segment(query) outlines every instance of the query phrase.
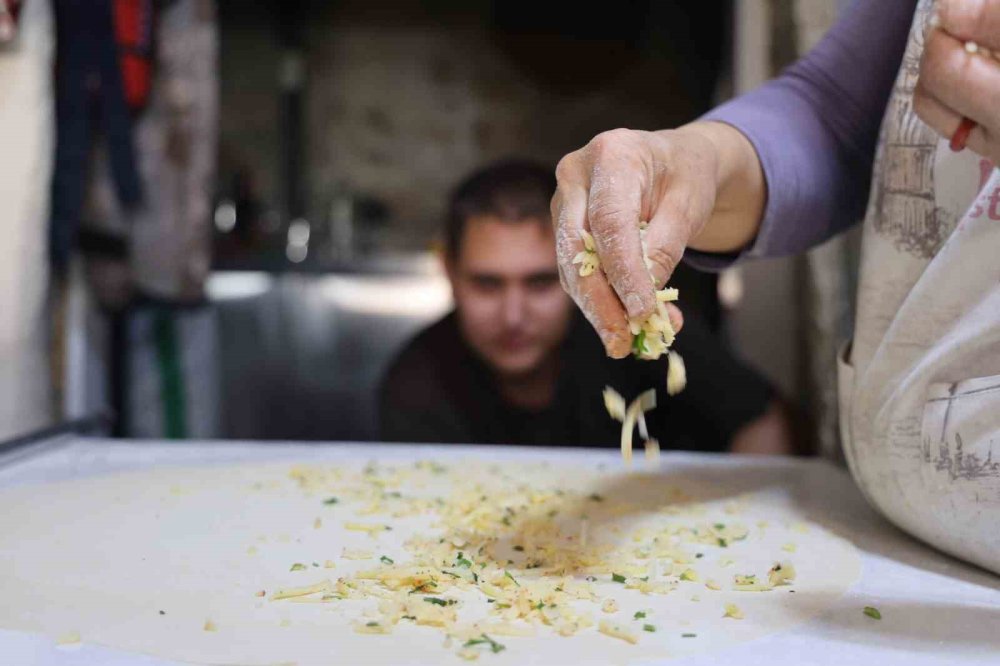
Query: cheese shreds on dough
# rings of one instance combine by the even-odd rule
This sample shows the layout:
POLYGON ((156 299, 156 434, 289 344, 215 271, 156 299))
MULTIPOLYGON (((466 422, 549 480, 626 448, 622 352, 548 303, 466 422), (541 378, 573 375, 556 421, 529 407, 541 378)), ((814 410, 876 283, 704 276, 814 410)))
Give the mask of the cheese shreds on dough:
MULTIPOLYGON (((566 638, 588 630, 632 644, 648 640, 646 625, 621 622, 623 610, 635 600, 628 595, 672 595, 683 586, 702 585, 696 562, 709 573, 713 567, 703 557, 708 549, 729 548, 747 540, 751 531, 720 507, 711 512, 673 488, 668 495, 675 504, 658 528, 640 528, 625 535, 608 519, 636 510, 625 497, 589 484, 575 489, 527 481, 516 472, 498 469, 486 478, 471 478, 466 470, 418 463, 410 470, 367 468, 355 478, 321 468, 297 468, 291 475, 306 491, 336 487, 346 505, 367 516, 403 517, 432 513, 444 533, 414 534, 403 543, 408 556, 394 552, 391 557, 343 548, 342 559, 375 559, 371 567, 351 571, 335 581, 324 579, 302 587, 279 588, 269 596, 274 603, 335 604, 364 601, 371 604, 350 619, 355 633, 382 636, 393 633, 401 623, 441 630, 458 656, 472 660, 507 649, 496 637, 536 636, 541 629, 566 638), (428 498, 399 491, 410 478, 418 489, 429 476, 448 475, 449 496, 428 498)), ((710 577, 704 587, 722 597, 726 618, 743 619, 743 613, 724 596, 755 587, 766 590, 795 578, 791 562, 776 563, 761 583, 754 574, 736 575, 734 589, 725 591, 710 577)), ((655 391, 644 391, 622 410, 628 452, 638 415, 655 407, 655 391)), ((609 387, 604 396, 611 412, 626 401, 609 387)), ((647 440, 647 451, 656 448, 655 440, 647 440)), ((634 619, 645 619, 647 611, 640 611, 634 619)), ((210 620, 204 630, 216 630, 210 620)), ((372 524, 398 527, 372 520, 372 524)))

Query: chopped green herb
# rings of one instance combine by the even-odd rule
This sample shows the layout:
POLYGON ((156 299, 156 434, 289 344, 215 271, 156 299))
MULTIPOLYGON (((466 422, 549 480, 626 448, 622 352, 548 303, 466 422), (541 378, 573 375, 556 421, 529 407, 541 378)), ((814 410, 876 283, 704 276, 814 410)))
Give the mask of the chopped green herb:
POLYGON ((686 633, 682 634, 683 639, 684 638, 692 638, 697 637, 697 634, 693 633, 686 633))
POLYGON ((872 618, 877 620, 881 620, 882 618, 880 611, 874 607, 866 606, 863 611, 864 615, 872 618))
POLYGON ((504 575, 512 581, 516 586, 520 587, 520 585, 517 581, 510 573, 510 572, 505 570, 504 575))
POLYGON ((461 567, 467 568, 471 568, 473 562, 465 558, 462 552, 459 552, 456 561, 456 566, 461 567))
POLYGON ((514 547, 513 545, 513 550, 518 552, 522 552, 524 551, 524 547, 520 545, 515 545, 514 547))
POLYGON ((379 625, 379 623, 374 621, 369 621, 371 622, 367 622, 366 625, 368 627, 378 627, 379 625))
POLYGON ((403 619, 415 621, 417 617, 409 615, 405 615, 400 619, 403 619))
POLYGON ((506 515, 502 518, 502 523, 507 526, 511 526, 511 521, 510 516, 506 515))
POLYGON ((652 633, 656 631, 656 629, 654 625, 649 624, 645 624, 644 623, 643 628, 644 631, 652 633))
POLYGON ((330 497, 323 501, 324 506, 325 505, 334 505, 338 503, 339 501, 337 497, 330 497))
POLYGON ((474 582, 478 583, 479 582, 479 578, 477 574, 474 572, 472 572, 473 578, 474 578, 474 582))
POLYGON ((638 334, 633 337, 632 346, 632 351, 635 356, 638 357, 647 351, 645 344, 646 333, 645 330, 641 330, 638 334))
POLYGON ((307 568, 304 564, 300 563, 295 563, 291 566, 290 571, 294 572, 295 571, 301 571, 306 569, 307 568))
POLYGON ((166 614, 165 611, 161 610, 159 610, 159 614, 161 615, 165 615, 166 614))
POLYGON ((482 644, 489 645, 491 652, 495 654, 503 651, 506 647, 492 639, 484 633, 485 634, 481 634, 481 638, 471 639, 466 642, 463 647, 467 648, 482 644))
POLYGON ((546 605, 542 602, 538 602, 535 606, 534 608, 537 610, 540 610, 546 605))
POLYGON ((649 576, 647 575, 648 576, 644 576, 639 579, 640 580, 644 582, 646 582, 649 580, 649 576))
POLYGON ((626 581, 626 577, 622 575, 613 572, 612 577, 612 581, 618 583, 625 583, 626 581))
POLYGON ((636 611, 634 615, 634 619, 642 619, 646 618, 646 613, 643 611, 636 611))
POLYGON ((725 525, 722 523, 715 523, 713 527, 717 530, 721 530, 725 529, 725 525))
POLYGON ((394 560, 386 555, 382 555, 380 558, 380 561, 385 564, 391 565, 394 564, 394 560))
POLYGON ((717 537, 717 542, 720 547, 728 547, 728 543, 726 539, 719 537, 718 539, 717 537))
POLYGON ((696 556, 697 559, 699 559, 703 557, 705 555, 702 553, 697 553, 696 556))
POLYGON ((453 599, 445 599, 434 597, 425 597, 422 599, 426 602, 441 606, 449 606, 457 604, 457 600, 453 599))
POLYGON ((460 578, 462 577, 453 572, 445 570, 442 570, 442 574, 443 573, 454 578, 460 578))
POLYGON ((597 502, 601 502, 604 501, 604 497, 597 493, 592 493, 588 498, 589 500, 597 502))

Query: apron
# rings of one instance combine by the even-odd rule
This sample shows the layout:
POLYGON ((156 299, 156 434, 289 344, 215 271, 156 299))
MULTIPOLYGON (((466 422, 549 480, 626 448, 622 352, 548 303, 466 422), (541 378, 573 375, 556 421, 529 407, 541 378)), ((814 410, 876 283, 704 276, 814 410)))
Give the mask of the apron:
POLYGON ((883 121, 863 235, 854 342, 840 353, 838 366, 842 440, 850 470, 868 500, 901 529, 948 553, 1000 573, 1000 170, 969 150, 957 154, 914 114, 911 102, 933 1, 920 0, 903 60, 883 121))

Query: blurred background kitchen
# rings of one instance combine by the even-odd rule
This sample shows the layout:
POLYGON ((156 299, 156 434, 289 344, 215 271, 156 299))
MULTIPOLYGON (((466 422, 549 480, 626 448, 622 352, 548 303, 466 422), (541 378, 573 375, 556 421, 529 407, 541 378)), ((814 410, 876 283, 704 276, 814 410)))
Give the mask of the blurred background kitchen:
MULTIPOLYGON (((381 374, 402 343, 450 308, 451 293, 436 256, 447 193, 468 171, 500 157, 528 157, 552 164, 605 129, 658 129, 687 122, 718 103, 769 78, 818 40, 844 3, 836 0, 637 0, 606 4, 600 12, 569 2, 463 1, 0 0, 0 440, 66 421, 105 415, 111 433, 122 437, 365 440, 375 437, 375 391, 381 374)), ((804 257, 753 263, 715 277, 683 268, 673 283, 718 336, 770 379, 793 406, 813 450, 836 456, 833 350, 849 334, 857 238, 849 234, 804 257)))

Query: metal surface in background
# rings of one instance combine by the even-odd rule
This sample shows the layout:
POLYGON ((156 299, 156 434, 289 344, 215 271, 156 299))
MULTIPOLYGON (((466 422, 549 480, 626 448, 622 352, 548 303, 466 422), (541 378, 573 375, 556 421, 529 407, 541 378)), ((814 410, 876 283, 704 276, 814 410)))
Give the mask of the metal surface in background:
POLYGON ((217 311, 219 350, 219 436, 242 439, 369 440, 376 436, 376 393, 380 377, 399 348, 421 328, 447 312, 451 304, 450 288, 432 257, 389 270, 365 274, 334 274, 239 272, 217 273, 209 283, 209 296, 217 311))

